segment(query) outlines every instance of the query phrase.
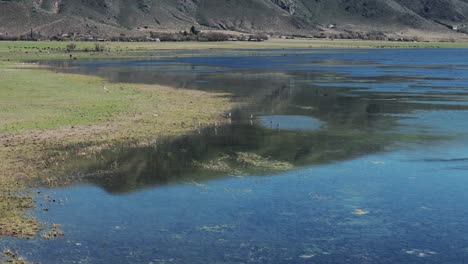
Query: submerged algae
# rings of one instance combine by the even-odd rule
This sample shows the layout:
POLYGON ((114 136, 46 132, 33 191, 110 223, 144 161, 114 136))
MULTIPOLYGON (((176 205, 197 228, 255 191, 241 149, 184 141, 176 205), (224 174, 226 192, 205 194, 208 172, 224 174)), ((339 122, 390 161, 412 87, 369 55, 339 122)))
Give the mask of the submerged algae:
POLYGON ((194 165, 208 171, 221 172, 227 173, 235 175, 246 174, 249 172, 258 172, 262 173, 275 172, 285 171, 293 168, 295 166, 288 162, 273 160, 269 158, 266 158, 254 153, 248 152, 237 152, 230 155, 228 154, 221 154, 221 156, 212 160, 202 162, 198 161, 194 161, 194 165))

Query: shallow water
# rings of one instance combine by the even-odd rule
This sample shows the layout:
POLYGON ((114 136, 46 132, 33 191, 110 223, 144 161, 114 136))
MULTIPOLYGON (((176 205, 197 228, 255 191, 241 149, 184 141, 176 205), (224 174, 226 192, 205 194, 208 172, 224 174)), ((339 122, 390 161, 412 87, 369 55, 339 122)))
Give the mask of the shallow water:
POLYGON ((176 138, 169 138, 144 147, 116 147, 93 157, 78 158, 70 165, 62 187, 53 189, 42 188, 38 203, 49 210, 32 212, 42 220, 61 224, 66 236, 52 241, 33 240, 29 241, 2 240, 2 246, 19 250, 31 261, 46 263, 462 263, 468 262, 468 213, 466 187, 468 183, 468 116, 467 93, 468 51, 454 49, 376 50, 314 50, 250 51, 256 55, 237 54, 181 54, 176 58, 141 60, 112 60, 61 62, 49 62, 57 70, 102 76, 110 81, 155 83, 190 89, 229 93, 242 104, 231 112, 230 123, 222 126, 210 127, 176 138), (43 200, 43 196, 53 197, 57 202, 50 203, 43 200))

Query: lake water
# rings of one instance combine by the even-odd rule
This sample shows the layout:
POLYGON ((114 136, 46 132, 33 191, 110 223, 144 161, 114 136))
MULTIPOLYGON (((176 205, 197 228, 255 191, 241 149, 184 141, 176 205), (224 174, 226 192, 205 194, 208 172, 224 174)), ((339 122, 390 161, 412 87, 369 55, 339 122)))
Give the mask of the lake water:
POLYGON ((48 208, 47 212, 39 210, 31 213, 43 221, 61 224, 66 237, 49 241, 2 239, 1 245, 21 252, 29 261, 44 263, 468 263, 468 50, 448 49, 381 49, 367 50, 351 50, 211 51, 181 52, 165 57, 142 60, 87 60, 68 62, 48 62, 60 71, 98 75, 112 81, 162 84, 180 88, 228 93, 241 104, 231 111, 231 124, 207 128, 176 138, 169 138, 149 146, 139 147, 120 146, 100 153, 99 157, 75 158, 67 175, 61 176, 67 184, 59 188, 41 188, 37 203, 48 208), (46 203, 43 196, 53 197, 56 203, 46 203))

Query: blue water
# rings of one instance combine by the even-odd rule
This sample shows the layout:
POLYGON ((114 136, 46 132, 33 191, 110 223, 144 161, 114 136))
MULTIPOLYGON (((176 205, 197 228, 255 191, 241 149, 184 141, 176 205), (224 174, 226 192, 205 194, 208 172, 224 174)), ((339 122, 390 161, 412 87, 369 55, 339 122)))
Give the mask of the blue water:
MULTIPOLYGON (((187 171, 164 169, 164 185, 150 174, 159 175, 159 164, 165 164, 160 155, 150 154, 146 163, 159 162, 149 170, 139 163, 140 172, 128 170, 114 176, 122 178, 118 189, 96 180, 77 182, 66 187, 41 190, 42 194, 38 199, 39 209, 47 207, 47 212, 39 210, 32 213, 44 221, 61 224, 66 237, 48 241, 36 239, 30 241, 4 240, 4 246, 19 250, 28 260, 46 263, 468 263, 468 107, 466 103, 468 87, 468 50, 454 50, 377 50, 339 50, 320 52, 316 50, 286 51, 282 55, 259 52, 257 56, 205 56, 143 61, 84 61, 63 70, 98 75, 117 81, 162 83, 178 87, 234 93, 250 103, 233 111, 233 124, 225 128, 209 128, 207 136, 190 137, 170 143, 183 153, 171 152, 176 158, 170 166, 188 167, 187 171), (274 160, 290 162, 294 169, 258 173, 248 170, 238 173, 214 173, 189 167, 187 160, 213 161, 236 152, 250 152, 274 160), (42 195, 53 197, 57 203, 43 202, 42 195), (166 63, 175 67, 159 72, 166 63), (123 188, 126 183, 133 188, 123 188)), ((130 157, 144 151, 136 149, 130 157)))
POLYGON ((314 130, 318 129, 323 125, 320 121, 310 117, 304 116, 284 115, 286 116, 278 115, 274 115, 272 116, 261 116, 257 118, 260 122, 262 126, 267 128, 274 129, 300 130, 314 130))
POLYGON ((416 149, 370 156, 331 165, 305 168, 266 177, 232 177, 209 182, 203 187, 186 184, 158 188, 128 195, 110 195, 93 186, 80 186, 49 191, 50 195, 63 201, 63 205, 53 207, 41 217, 63 224, 66 237, 58 240, 32 243, 23 248, 30 250, 31 259, 46 259, 48 263, 71 263, 85 260, 90 263, 107 263, 111 262, 132 263, 167 262, 186 263, 299 263, 312 261, 316 263, 464 263, 468 257, 468 239, 464 234, 468 230, 467 213, 468 195, 465 188, 468 183, 466 161, 450 161, 449 158, 466 158, 466 148, 458 144, 445 146, 411 147, 416 149), (423 257, 406 252, 412 250, 437 253, 423 257), (366 215, 353 215, 356 208, 368 211, 366 215))

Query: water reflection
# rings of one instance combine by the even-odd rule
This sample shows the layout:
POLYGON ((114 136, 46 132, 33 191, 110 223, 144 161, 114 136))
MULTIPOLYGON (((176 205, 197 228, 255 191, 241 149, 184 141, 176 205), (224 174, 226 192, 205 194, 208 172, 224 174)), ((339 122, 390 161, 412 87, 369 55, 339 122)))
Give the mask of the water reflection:
POLYGON ((200 133, 163 140, 159 143, 143 147, 128 147, 108 149, 87 158, 73 159, 72 168, 74 163, 80 165, 71 170, 80 173, 80 178, 96 184, 111 192, 125 192, 151 186, 185 182, 202 182, 206 180, 227 176, 258 175, 283 171, 295 167, 330 162, 347 159, 381 150, 388 146, 395 135, 388 135, 375 138, 367 134, 331 133, 327 131, 297 131, 286 129, 273 129, 265 128, 258 124, 238 123, 231 125, 207 128, 200 133))
MULTIPOLYGON (((255 57, 187 57, 157 60, 109 60, 64 62, 49 62, 59 70, 98 75, 116 82, 136 82, 164 84, 179 88, 204 90, 212 92, 231 93, 242 104, 230 113, 230 124, 219 127, 210 127, 196 133, 177 138, 159 139, 157 143, 143 147, 121 147, 105 150, 97 156, 76 158, 68 167, 67 175, 80 174, 79 182, 84 180, 98 185, 111 192, 127 192, 147 187, 180 182, 199 182, 220 177, 256 174, 266 174, 309 165, 339 161, 391 149, 398 145, 451 136, 446 133, 438 133, 434 128, 430 134, 424 127, 418 127, 411 115, 416 111, 429 111, 433 110, 458 111, 468 109, 468 105, 461 103, 451 103, 466 95, 461 87, 455 91, 430 85, 450 80, 465 83, 443 73, 433 74, 423 67, 401 67, 416 72, 406 75, 394 74, 395 67, 389 67, 370 60, 356 61, 345 59, 343 54, 335 54, 335 59, 319 58, 330 54, 306 54, 302 56, 267 55, 255 57)), ((351 53, 345 55, 363 56, 363 53, 351 53)), ((440 70, 446 68, 442 66, 428 68, 440 70)))

